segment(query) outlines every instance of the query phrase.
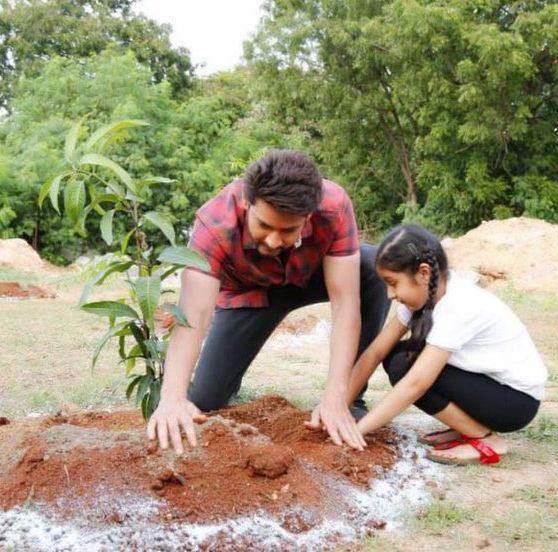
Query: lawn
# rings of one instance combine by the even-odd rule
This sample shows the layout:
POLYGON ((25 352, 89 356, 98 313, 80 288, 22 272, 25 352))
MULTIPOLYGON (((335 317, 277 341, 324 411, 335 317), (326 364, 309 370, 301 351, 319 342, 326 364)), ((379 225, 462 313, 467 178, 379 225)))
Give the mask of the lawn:
MULTIPOLYGON (((440 468, 447 474, 443 487, 435 490, 431 503, 425 508, 411 512, 405 525, 395 532, 379 532, 377 536, 360 544, 363 550, 527 550, 557 550, 558 532, 558 347, 554 332, 558 324, 558 297, 546 294, 525 294, 510 286, 503 286, 497 292, 519 315, 528 328, 547 364, 551 375, 541 412, 528 428, 510 436, 513 452, 497 467, 440 468)), ((28 274, 0 272, 1 280, 17 279, 32 283, 49 285, 58 291, 57 299, 16 301, 0 300, 1 349, 0 382, 0 416, 19 417, 33 413, 54 412, 67 405, 96 409, 128 407, 124 394, 126 380, 114 346, 105 348, 95 368, 91 371, 90 358, 96 342, 105 331, 104 321, 74 308, 83 282, 75 276, 61 277, 45 282, 28 274)), ((281 394, 302 408, 310 408, 318 401, 327 373, 327 348, 321 343, 277 335, 263 349, 246 376, 239 400, 246 400, 265 394, 281 394)), ((398 418, 399 423, 411 428, 428 427, 432 422, 415 408, 398 418)), ((377 370, 366 397, 371 401, 377 400, 389 386, 382 370, 377 370)), ((328 318, 327 305, 317 305, 290 315, 295 321, 311 315, 328 318)), ((117 280, 112 280, 102 297, 123 297, 127 291, 117 280)))

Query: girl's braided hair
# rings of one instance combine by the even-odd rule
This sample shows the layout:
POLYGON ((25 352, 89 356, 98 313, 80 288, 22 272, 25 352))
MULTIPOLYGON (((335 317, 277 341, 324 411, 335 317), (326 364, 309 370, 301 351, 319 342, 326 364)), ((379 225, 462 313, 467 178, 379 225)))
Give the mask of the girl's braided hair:
POLYGON ((434 305, 434 299, 439 286, 440 277, 447 275, 448 265, 447 257, 438 239, 421 226, 414 224, 404 224, 393 228, 385 237, 379 247, 376 259, 376 266, 395 272, 404 272, 414 276, 418 271, 421 264, 425 263, 429 265, 431 270, 428 289, 428 298, 422 309, 413 312, 410 324, 411 337, 408 342, 408 356, 411 363, 415 361, 425 345, 426 338, 432 326, 432 316, 434 305))

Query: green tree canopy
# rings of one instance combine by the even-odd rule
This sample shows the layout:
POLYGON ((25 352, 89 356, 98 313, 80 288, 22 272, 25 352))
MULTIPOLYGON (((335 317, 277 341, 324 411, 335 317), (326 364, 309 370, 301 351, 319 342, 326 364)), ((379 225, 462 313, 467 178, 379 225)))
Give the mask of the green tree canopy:
POLYGON ((132 52, 122 55, 116 50, 110 49, 86 59, 71 59, 56 57, 45 63, 40 75, 21 78, 14 90, 13 112, 0 127, 0 176, 0 237, 23 237, 46 257, 55 262, 67 262, 88 249, 103 251, 105 247, 97 228, 87 224, 88 235, 85 239, 75 235, 67 220, 61 219, 48 205, 40 212, 35 201, 39 188, 53 174, 59 171, 59 152, 63 147, 64 137, 75 122, 85 117, 81 129, 86 133, 107 123, 125 119, 140 119, 150 122, 149 126, 138 128, 125 142, 126 130, 111 146, 110 155, 127 167, 134 178, 151 174, 164 176, 174 181, 150 188, 146 207, 164 212, 172 223, 185 230, 190 226, 196 209, 225 184, 242 173, 247 163, 267 146, 284 145, 281 134, 270 124, 248 116, 251 110, 246 73, 242 71, 220 74, 196 82, 186 100, 178 101, 172 97, 169 82, 154 83, 149 69, 138 62, 132 52))
POLYGON ((484 218, 525 214, 558 221, 558 8, 555 1, 502 2, 494 0, 308 0, 269 0, 265 5, 265 15, 254 39, 245 50, 255 76, 254 90, 270 116, 286 129, 295 125, 311 137, 308 145, 321 160, 324 168, 345 183, 355 199, 361 223, 378 228, 392 223, 404 213, 427 220, 441 231, 461 231, 476 225, 484 218))
POLYGON ((190 87, 192 78, 192 67, 187 49, 171 47, 169 36, 171 29, 166 25, 160 25, 144 16, 133 13, 130 8, 137 0, 0 0, 0 108, 9 109, 14 86, 21 74, 32 76, 39 73, 44 63, 55 56, 70 58, 83 58, 99 53, 111 45, 121 47, 122 51, 131 50, 139 61, 150 68, 154 83, 168 81, 171 85, 174 97, 179 97, 190 87))

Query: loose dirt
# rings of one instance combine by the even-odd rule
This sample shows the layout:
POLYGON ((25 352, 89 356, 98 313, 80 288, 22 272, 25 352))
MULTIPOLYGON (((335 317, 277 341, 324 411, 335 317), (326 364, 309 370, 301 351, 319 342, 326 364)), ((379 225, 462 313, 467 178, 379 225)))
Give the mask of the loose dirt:
POLYGON ((270 538, 258 525, 256 518, 274 524, 272 549, 281 550, 313 549, 298 547, 296 535, 315 531, 319 550, 331 547, 347 539, 335 527, 335 523, 354 524, 351 534, 362 536, 384 526, 386 521, 359 509, 354 497, 368 489, 371 481, 385 477, 401 457, 401 438, 392 429, 382 429, 371 436, 363 453, 333 445, 324 432, 311 432, 302 425, 310 413, 298 410, 281 397, 265 397, 254 402, 211 413, 206 422, 197 427, 199 446, 179 457, 168 451, 156 450, 145 442, 145 424, 137 412, 91 412, 12 421, 0 428, 0 509, 15 515, 0 520, 0 550, 8 532, 25 511, 36 510, 54 523, 72 523, 90 532, 112 526, 112 541, 100 539, 101 544, 119 543, 112 549, 141 550, 262 550, 262 539, 270 538), (161 538, 179 534, 190 544, 157 548, 152 543, 144 548, 130 535, 129 526, 143 517, 159 529, 161 538), (234 539, 222 528, 200 537, 200 527, 218 527, 224 523, 249 519, 249 530, 239 539, 234 539))
POLYGON ((0 298, 18 299, 41 298, 55 298, 57 294, 47 289, 39 286, 28 284, 30 285, 21 284, 17 282, 0 282, 0 298))
POLYGON ((496 220, 483 223, 459 238, 443 240, 443 244, 449 258, 451 267, 462 272, 472 272, 477 275, 482 285, 489 286, 509 282, 521 291, 538 291, 558 293, 558 226, 541 220, 524 217, 496 220))
POLYGON ((17 238, 0 240, 0 267, 15 270, 29 271, 38 274, 50 275, 64 272, 68 269, 57 267, 43 260, 40 256, 25 240, 17 238))

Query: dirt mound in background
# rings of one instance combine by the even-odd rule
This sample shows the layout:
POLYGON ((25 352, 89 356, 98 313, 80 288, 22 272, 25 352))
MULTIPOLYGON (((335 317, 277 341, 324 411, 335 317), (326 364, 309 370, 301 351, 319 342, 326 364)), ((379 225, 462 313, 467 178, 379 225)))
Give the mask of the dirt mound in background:
POLYGON ((444 239, 443 244, 449 258, 451 267, 461 272, 474 272, 479 277, 481 285, 497 285, 504 282, 510 282, 518 289, 526 291, 540 291, 558 293, 558 226, 541 220, 522 217, 485 222, 461 237, 454 239, 444 239))
POLYGON ((97 412, 12 421, 0 429, 0 509, 7 510, 24 505, 47 505, 55 519, 86 521, 91 524, 122 524, 130 513, 121 507, 122 497, 135 497, 138 504, 158 504, 148 520, 162 524, 182 522, 210 523, 259 512, 273 517, 289 532, 305 531, 319 524, 329 516, 339 516, 344 509, 350 510, 346 493, 340 492, 339 483, 365 489, 371 479, 393 466, 398 457, 395 434, 387 428, 376 432, 363 453, 333 445, 324 432, 310 432, 301 424, 310 414, 297 409, 280 397, 265 397, 255 402, 211 413, 206 422, 197 427, 199 446, 178 457, 170 451, 150 450, 145 441, 145 425, 138 412, 97 412))
POLYGON ((0 267, 15 270, 21 270, 35 273, 58 274, 67 270, 44 261, 39 255, 25 240, 17 238, 0 240, 0 267))

